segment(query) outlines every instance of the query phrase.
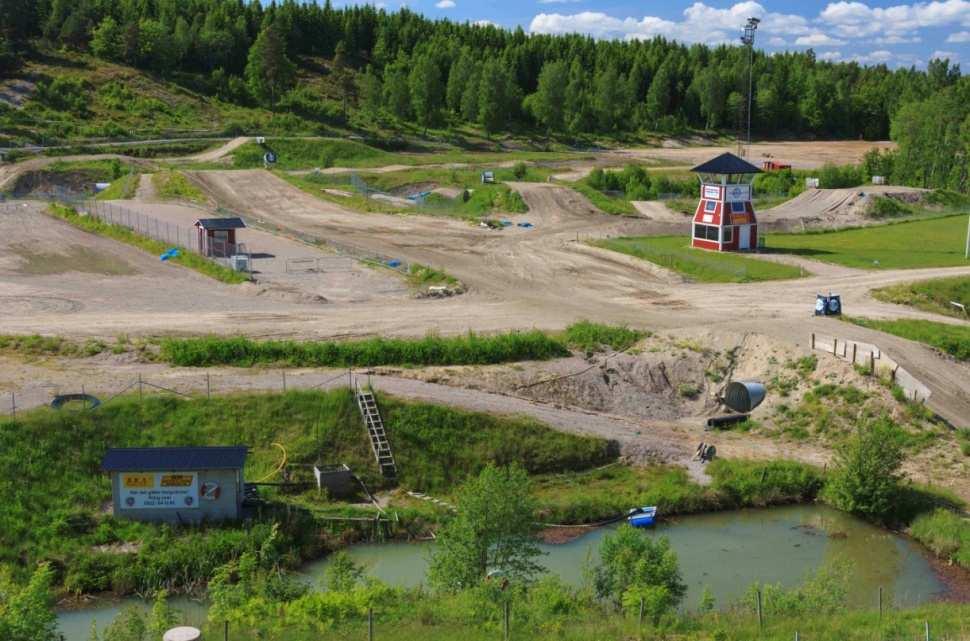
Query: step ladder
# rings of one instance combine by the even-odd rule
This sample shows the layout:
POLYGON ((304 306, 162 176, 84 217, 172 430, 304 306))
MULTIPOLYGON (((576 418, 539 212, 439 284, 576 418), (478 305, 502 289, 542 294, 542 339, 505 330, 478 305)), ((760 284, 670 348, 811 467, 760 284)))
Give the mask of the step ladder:
POLYGON ((396 465, 387 436, 383 421, 378 408, 376 398, 371 390, 364 390, 357 386, 356 396, 359 409, 365 426, 369 435, 373 452, 378 466, 384 478, 389 479, 396 479, 397 475, 396 465))

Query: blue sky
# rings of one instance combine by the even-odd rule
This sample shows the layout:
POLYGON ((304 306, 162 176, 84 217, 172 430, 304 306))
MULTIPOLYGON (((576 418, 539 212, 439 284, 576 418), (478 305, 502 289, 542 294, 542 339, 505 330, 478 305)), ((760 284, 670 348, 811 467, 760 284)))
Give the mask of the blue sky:
POLYGON ((769 0, 736 2, 677 0, 409 0, 386 0, 377 4, 393 11, 405 3, 410 9, 432 18, 444 17, 460 21, 488 21, 507 27, 522 26, 527 32, 542 33, 582 32, 598 38, 649 38, 660 33, 684 42, 737 42, 740 28, 749 16, 762 18, 755 46, 770 51, 814 49, 820 58, 831 60, 855 60, 867 64, 885 63, 892 67, 915 65, 922 68, 931 57, 948 57, 970 69, 970 0, 934 0, 929 2, 825 1, 776 2, 769 0))

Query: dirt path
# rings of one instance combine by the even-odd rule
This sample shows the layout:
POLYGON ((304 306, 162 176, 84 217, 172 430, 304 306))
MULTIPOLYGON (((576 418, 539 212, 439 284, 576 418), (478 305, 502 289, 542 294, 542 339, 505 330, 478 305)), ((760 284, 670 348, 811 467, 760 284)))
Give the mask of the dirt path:
POLYGON ((219 160, 228 155, 241 146, 252 140, 252 137, 242 136, 235 138, 216 148, 193 155, 188 157, 171 159, 172 161, 205 162, 211 162, 219 160))

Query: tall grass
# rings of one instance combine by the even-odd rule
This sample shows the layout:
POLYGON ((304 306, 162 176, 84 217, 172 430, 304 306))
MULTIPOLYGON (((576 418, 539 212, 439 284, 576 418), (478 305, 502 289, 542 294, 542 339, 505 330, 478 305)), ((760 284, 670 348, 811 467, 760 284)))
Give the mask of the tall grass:
POLYGON ((544 360, 568 355, 570 351, 561 343, 538 330, 486 336, 471 333, 456 337, 427 336, 420 339, 375 338, 355 341, 330 341, 308 342, 282 341, 255 341, 245 338, 222 338, 164 339, 161 344, 161 358, 174 365, 185 366, 231 365, 248 367, 259 364, 281 364, 300 367, 357 367, 391 365, 478 365, 530 360, 544 360))
POLYGON ((908 305, 927 311, 967 319, 967 313, 952 305, 951 301, 963 304, 970 312, 970 276, 956 276, 891 286, 873 290, 872 294, 876 299, 891 303, 908 305))
MULTIPOLYGON (((80 216, 75 209, 52 203, 47 210, 50 214, 74 226, 89 232, 131 245, 157 256, 168 250, 171 246, 141 235, 123 226, 107 223, 91 216, 80 216)), ((245 275, 213 262, 191 252, 184 251, 171 260, 176 263, 222 282, 235 285, 249 280, 245 275)))
POLYGON ((649 336, 650 332, 632 329, 624 326, 613 326, 596 323, 584 320, 570 325, 564 333, 564 339, 570 347, 586 352, 598 351, 606 347, 618 351, 627 350, 643 338, 649 336))
POLYGON ((940 557, 958 564, 964 568, 970 569, 970 520, 949 510, 941 508, 932 512, 918 516, 910 527, 910 534, 940 557))
POLYGON ((173 171, 156 172, 151 178, 158 197, 164 200, 182 200, 197 203, 204 203, 206 199, 204 193, 181 172, 173 171))
POLYGON ((848 317, 845 319, 858 325, 885 332, 934 347, 962 361, 970 361, 970 326, 922 320, 908 319, 884 320, 848 317))

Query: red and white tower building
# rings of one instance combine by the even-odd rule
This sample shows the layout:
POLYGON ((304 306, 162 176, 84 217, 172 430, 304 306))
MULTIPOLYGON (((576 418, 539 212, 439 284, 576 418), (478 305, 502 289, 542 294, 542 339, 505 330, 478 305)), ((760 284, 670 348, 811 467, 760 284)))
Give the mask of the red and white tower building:
POLYGON ((719 251, 746 251, 757 247, 758 233, 757 219, 752 204, 753 193, 752 186, 753 177, 762 170, 733 154, 725 153, 695 167, 691 171, 698 174, 700 182, 700 200, 693 219, 691 247, 719 251))

